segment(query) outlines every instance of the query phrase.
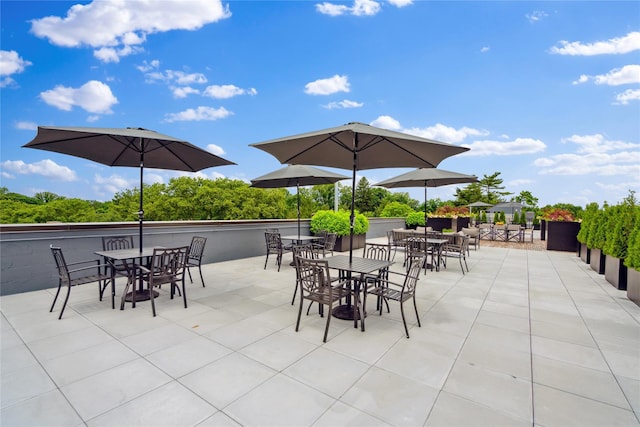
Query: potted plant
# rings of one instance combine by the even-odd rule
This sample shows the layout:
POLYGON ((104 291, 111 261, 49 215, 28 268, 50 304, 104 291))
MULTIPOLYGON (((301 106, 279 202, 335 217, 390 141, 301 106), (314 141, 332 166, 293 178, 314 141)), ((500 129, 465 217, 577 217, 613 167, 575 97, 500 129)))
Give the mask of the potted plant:
POLYGON ((593 221, 593 217, 599 209, 598 204, 594 202, 587 205, 585 210, 582 216, 582 220, 580 224, 580 229, 577 236, 577 239, 579 243, 579 255, 583 262, 590 264, 590 253, 591 251, 587 244, 588 239, 589 235, 589 231, 593 221))
POLYGON ((627 256, 624 263, 627 268, 627 297, 640 306, 640 208, 636 207, 634 214, 634 225, 629 235, 627 251, 627 256))
POLYGON ((577 245, 577 235, 580 227, 580 223, 576 221, 572 213, 566 209, 556 208, 543 211, 542 219, 546 222, 547 242, 547 250, 570 251, 576 251, 577 245))
POLYGON ((409 229, 416 229, 417 226, 425 226, 425 217, 424 212, 415 211, 408 214, 405 220, 406 228, 409 229))
POLYGON ((605 204, 602 209, 595 211, 592 218, 592 222, 589 226, 587 241, 587 245, 590 250, 590 267, 599 274, 604 274, 605 268, 605 256, 602 252, 605 243, 606 229, 606 219, 605 212, 608 207, 605 202, 605 204))
POLYGON ((632 190, 629 196, 624 199, 622 203, 612 207, 608 212, 607 227, 606 231, 607 235, 603 251, 606 255, 605 264, 605 279, 611 284, 618 289, 623 290, 627 290, 627 268, 624 264, 624 261, 627 256, 629 236, 634 224, 636 206, 634 193, 632 190))
MULTIPOLYGON (((320 210, 313 215, 310 222, 310 230, 315 234, 323 230, 338 235, 334 249, 340 252, 348 251, 350 247, 350 211, 344 210, 337 211, 329 210, 320 210)), ((368 219, 362 214, 356 212, 354 224, 353 249, 363 248, 366 240, 366 233, 369 227, 368 219)))

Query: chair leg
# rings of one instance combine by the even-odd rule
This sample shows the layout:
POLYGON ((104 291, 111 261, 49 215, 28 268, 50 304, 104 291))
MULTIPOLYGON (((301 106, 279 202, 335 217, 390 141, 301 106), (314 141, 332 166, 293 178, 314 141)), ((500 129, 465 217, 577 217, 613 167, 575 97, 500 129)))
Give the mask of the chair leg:
POLYGON ((187 303, 186 292, 184 278, 182 281, 182 294, 184 303, 184 307, 186 310, 187 306, 187 303))
POLYGON ((56 302, 61 289, 62 284, 59 280, 59 283, 58 288, 54 297, 54 299, 50 309, 50 312, 52 312, 54 308, 56 302))
POLYGON ((295 331, 298 332, 299 328, 300 321, 304 303, 304 300, 301 295, 299 308, 295 331))
POLYGON ((187 268, 187 272, 189 276, 190 282, 193 283, 193 281, 192 276, 190 270, 190 266, 185 267, 187 268))
POLYGON ((323 342, 325 342, 326 343, 330 324, 332 307, 333 306, 329 305, 329 314, 326 316, 327 320, 324 333, 323 342))
POLYGON ((406 321, 404 310, 404 305, 402 301, 400 301, 400 306, 402 318, 406 335, 407 338, 409 338, 409 333, 406 321))
POLYGON ((269 251, 267 250, 266 258, 265 261, 264 268, 265 270, 268 262, 269 255, 269 251))
POLYGON ((292 300, 291 305, 294 305, 298 287, 298 283, 296 283, 296 285, 294 289, 294 292, 292 300))
POLYGON ((155 307, 154 294, 152 286, 149 284, 148 288, 149 296, 151 300, 152 311, 153 317, 156 317, 156 311, 155 307))
POLYGON ((414 308, 416 315, 417 323, 420 328, 421 326, 421 324, 418 312, 416 300, 415 293, 413 296, 413 302, 414 308))
POLYGON ((68 287, 66 296, 58 319, 59 321, 62 317, 68 301, 70 295, 71 285, 68 286, 68 287))
POLYGON ((198 266, 198 267, 202 283, 202 286, 205 287, 205 285, 202 272, 200 263, 198 266))

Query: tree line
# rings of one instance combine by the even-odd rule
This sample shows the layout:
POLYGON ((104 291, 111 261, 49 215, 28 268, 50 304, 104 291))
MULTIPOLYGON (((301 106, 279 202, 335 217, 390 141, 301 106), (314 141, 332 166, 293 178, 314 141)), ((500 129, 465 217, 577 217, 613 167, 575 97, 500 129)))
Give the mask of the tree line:
MULTIPOLYGON (((297 218, 298 196, 286 189, 264 189, 251 187, 248 183, 235 179, 221 178, 213 180, 201 178, 180 177, 171 179, 167 184, 145 184, 143 206, 145 221, 272 219, 297 218)), ((112 200, 104 202, 64 197, 48 192, 27 196, 11 192, 5 187, 0 187, 0 224, 62 222, 116 222, 137 220, 139 208, 139 188, 129 189, 116 193, 112 200)), ((424 201, 418 201, 410 197, 408 192, 392 192, 384 188, 371 186, 366 178, 361 178, 356 186, 354 196, 356 210, 370 217, 390 217, 405 216, 414 211, 425 211, 424 201)), ((505 191, 498 172, 485 176, 476 183, 457 188, 454 200, 444 201, 438 198, 428 199, 426 208, 429 213, 443 206, 464 206, 477 201, 493 204, 507 200, 507 196, 530 207, 536 207, 537 199, 527 190, 515 196, 505 191)), ((300 188, 299 193, 301 218, 310 218, 317 210, 334 209, 335 185, 319 185, 300 188)), ((338 184, 338 205, 340 209, 351 209, 351 185, 338 184)))

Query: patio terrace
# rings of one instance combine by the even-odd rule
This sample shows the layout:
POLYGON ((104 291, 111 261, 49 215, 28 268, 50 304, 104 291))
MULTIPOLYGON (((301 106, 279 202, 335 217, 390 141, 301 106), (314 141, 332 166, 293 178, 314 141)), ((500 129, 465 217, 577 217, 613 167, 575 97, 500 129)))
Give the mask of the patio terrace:
POLYGON ((313 312, 302 320, 299 333, 294 330, 298 306, 291 305, 295 274, 287 254, 279 273, 271 259, 264 271, 264 255, 203 265, 206 288, 196 279, 187 285, 189 308, 184 310, 181 299, 170 300, 164 287, 157 302, 158 317, 152 318, 149 301, 123 311, 111 309, 109 298, 99 303, 95 283, 73 289, 63 320, 57 321, 60 304, 49 314, 54 289, 1 296, 1 425, 60 425, 339 426, 445 426, 478 425, 495 426, 640 425, 640 309, 572 253, 510 248, 482 247, 468 258, 470 273, 463 275, 454 259, 446 270, 426 273, 419 282, 418 305, 423 326, 418 329, 412 311, 407 309, 411 338, 405 339, 397 304, 391 304, 391 314, 369 312, 364 333, 347 321, 332 319, 327 343, 321 343, 325 320, 313 312))

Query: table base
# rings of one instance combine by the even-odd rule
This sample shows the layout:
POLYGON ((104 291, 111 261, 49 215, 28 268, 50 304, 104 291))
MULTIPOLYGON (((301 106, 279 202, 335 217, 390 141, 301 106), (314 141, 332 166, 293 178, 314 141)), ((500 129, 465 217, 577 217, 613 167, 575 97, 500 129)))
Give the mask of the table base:
MULTIPOLYGON (((354 320, 354 309, 353 305, 339 305, 333 309, 332 313, 334 317, 344 320, 354 320)), ((359 312, 355 312, 356 316, 360 319, 359 312)))
MULTIPOLYGON (((133 302, 133 294, 135 291, 135 301, 138 302, 142 301, 146 301, 150 299, 149 292, 148 290, 137 290, 127 294, 125 297, 125 301, 128 302, 133 302)), ((160 295, 157 291, 153 291, 154 297, 155 298, 156 298, 160 295)))

